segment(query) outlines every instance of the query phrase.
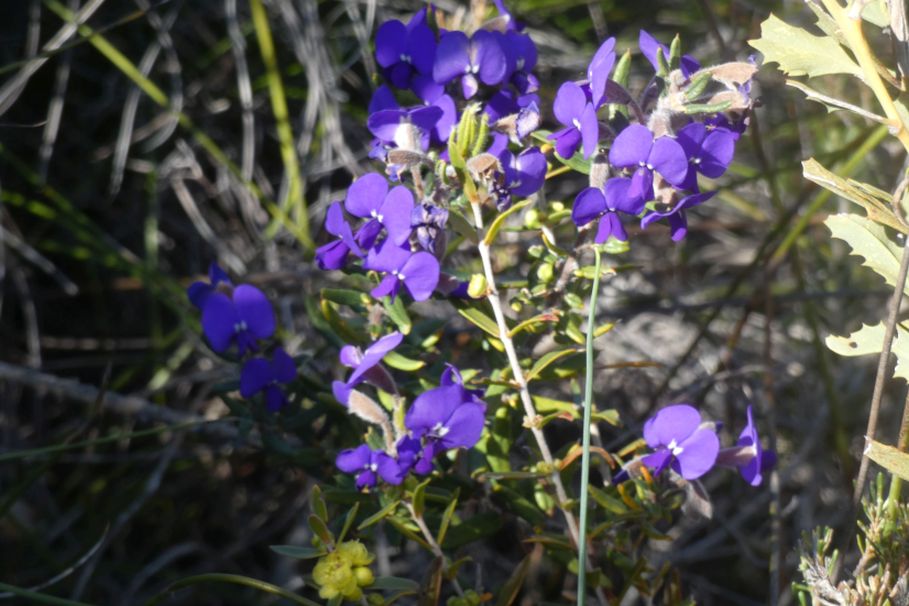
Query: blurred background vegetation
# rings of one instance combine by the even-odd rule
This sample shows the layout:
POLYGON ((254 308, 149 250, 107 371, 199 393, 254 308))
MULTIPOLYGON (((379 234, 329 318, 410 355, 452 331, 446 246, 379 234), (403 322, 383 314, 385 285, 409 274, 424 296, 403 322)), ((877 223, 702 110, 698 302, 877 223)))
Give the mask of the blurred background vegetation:
MULTIPOLYGON (((175 580, 212 571, 239 573, 293 589, 301 583, 297 563, 269 551, 268 544, 307 544, 306 498, 312 484, 331 477, 333 454, 348 420, 295 416, 287 435, 239 422, 199 424, 230 412, 217 393, 237 376, 205 347, 183 289, 217 259, 233 276, 263 287, 274 298, 288 348, 304 355, 304 379, 314 394, 326 392, 338 346, 317 329, 317 292, 333 278, 317 272, 305 253, 305 223, 318 243, 324 210, 356 176, 368 171, 366 104, 377 82, 369 38, 383 19, 409 16, 420 4, 401 0, 9 0, 0 6, 0 540, 0 582, 96 604, 140 604, 175 580), (303 195, 276 211, 295 182, 286 151, 295 152, 303 195), (273 106, 278 80, 286 100, 290 145, 273 106)), ((608 363, 645 359, 654 365, 603 371, 598 378, 599 399, 620 410, 629 425, 604 436, 612 448, 632 440, 648 410, 673 401, 691 401, 736 430, 746 403, 754 403, 764 428, 772 429, 782 458, 777 482, 756 491, 727 475, 709 480, 715 519, 684 517, 657 558, 678 567, 686 588, 699 604, 790 604, 799 534, 819 524, 849 525, 847 502, 866 415, 874 362, 834 358, 822 344, 827 333, 845 333, 882 314, 888 290, 830 239, 820 220, 844 203, 802 180, 800 160, 813 156, 830 168, 890 190, 900 166, 880 127, 804 102, 771 70, 763 70, 756 92, 762 103, 718 197, 690 213, 690 238, 674 246, 663 227, 633 233, 633 249, 620 260, 636 267, 606 283, 601 314, 620 322, 605 344, 608 363)), ((642 27, 667 41, 678 31, 685 49, 706 64, 747 57, 762 20, 774 9, 790 22, 809 21, 803 3, 742 0, 601 1, 515 0, 507 3, 538 44, 545 108, 560 82, 581 74, 600 39, 615 34, 620 52, 634 47, 642 27)), ((171 604, 278 604, 254 590, 208 583, 174 594, 171 604)), ((569 203, 584 183, 561 178, 549 196, 569 203)), ((469 546, 467 553, 482 561, 500 538, 469 546)), ((500 585, 508 571, 492 568, 488 585, 500 585)), ((444 0, 435 6, 457 13, 468 5, 444 0)), ((392 572, 419 577, 421 560, 411 559, 415 569, 392 572)), ((11 603, 29 603, 30 598, 3 596, 11 603)))

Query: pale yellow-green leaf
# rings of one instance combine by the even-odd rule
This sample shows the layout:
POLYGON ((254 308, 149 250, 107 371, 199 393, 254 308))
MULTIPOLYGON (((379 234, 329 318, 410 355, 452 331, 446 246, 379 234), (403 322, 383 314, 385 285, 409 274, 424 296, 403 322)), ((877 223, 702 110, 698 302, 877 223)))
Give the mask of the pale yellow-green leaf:
MULTIPOLYGON (((827 337, 826 342, 829 349, 838 354, 845 356, 858 356, 874 354, 878 354, 882 351, 885 333, 885 327, 883 322, 873 326, 863 325, 861 329, 846 337, 831 335, 827 337)), ((898 324, 891 349, 891 353, 897 358, 894 376, 909 381, 909 330, 898 324)))
POLYGON ((909 480, 909 454, 901 451, 891 446, 872 440, 866 449, 866 453, 869 458, 889 471, 903 479, 909 480))
POLYGON ((883 277, 888 284, 895 287, 899 268, 899 261, 901 257, 901 248, 888 237, 883 227, 870 219, 852 214, 838 214, 829 216, 825 221, 825 225, 831 230, 832 237, 845 241, 852 249, 851 254, 863 258, 863 265, 867 266, 883 277))
POLYGON ((772 14, 761 24, 761 38, 748 41, 750 45, 762 53, 766 63, 774 62, 779 64, 781 71, 792 76, 806 75, 810 77, 832 74, 850 74, 861 78, 862 70, 850 57, 838 42, 829 36, 816 36, 799 27, 791 26, 772 14))
POLYGON ((891 211, 889 194, 868 184, 851 179, 844 179, 824 167, 812 157, 802 163, 804 177, 837 195, 857 204, 864 208, 869 218, 878 223, 882 223, 905 234, 908 230, 891 211))

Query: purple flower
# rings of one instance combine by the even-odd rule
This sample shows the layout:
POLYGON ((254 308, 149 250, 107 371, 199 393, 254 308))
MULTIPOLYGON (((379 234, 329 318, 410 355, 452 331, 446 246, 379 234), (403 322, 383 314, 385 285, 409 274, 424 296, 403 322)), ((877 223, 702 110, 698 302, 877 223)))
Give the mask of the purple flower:
POLYGON ((411 227, 414 231, 418 242, 423 249, 441 258, 446 243, 445 228, 448 218, 448 210, 426 202, 414 206, 411 216, 411 227))
POLYGON ((433 468, 432 460, 439 450, 438 445, 433 443, 428 443, 424 445, 420 439, 405 436, 396 445, 398 455, 397 459, 401 470, 412 471, 419 475, 425 475, 431 472, 433 468))
POLYGON ((329 207, 326 213, 325 230, 337 239, 316 249, 315 254, 318 265, 323 270, 334 270, 343 267, 350 251, 361 258, 364 254, 355 240, 350 226, 344 217, 341 202, 334 202, 329 207))
MULTIPOLYGON (((440 271, 439 263, 435 256, 424 251, 414 253, 408 248, 403 248, 388 239, 376 249, 370 250, 364 264, 365 269, 378 271, 386 274, 380 283, 370 292, 374 298, 389 296, 394 299, 403 284, 415 301, 423 301, 429 298, 438 283, 440 271)), ((406 217, 409 229, 411 213, 409 209, 406 217)))
POLYGON ((374 487, 377 483, 379 477, 389 484, 398 485, 402 482, 407 470, 402 471, 401 467, 396 460, 383 451, 372 450, 368 445, 364 444, 356 448, 343 450, 336 458, 336 466, 343 472, 356 474, 356 487, 360 489, 367 487, 374 487))
POLYGON ((547 167, 545 156, 538 147, 531 147, 521 152, 516 156, 507 149, 500 151, 497 155, 504 171, 504 186, 511 195, 522 197, 530 196, 540 190, 544 184, 547 167))
POLYGON ((492 96, 484 107, 484 111, 489 117, 489 122, 498 130, 506 133, 511 140, 517 143, 539 127, 540 121, 539 98, 536 94, 517 96, 510 90, 501 90, 492 96))
POLYGON ((414 78, 420 75, 427 77, 431 75, 436 48, 435 34, 426 24, 426 10, 423 9, 414 15, 406 27, 402 22, 395 20, 387 21, 380 26, 376 34, 376 61, 384 70, 385 75, 392 85, 400 89, 410 88, 414 78))
POLYGON ((243 356, 248 351, 258 351, 257 340, 270 338, 275 330, 275 316, 271 305, 262 291, 252 285, 242 284, 233 289, 231 298, 220 292, 213 292, 207 297, 202 315, 202 326, 213 350, 219 353, 226 351, 234 341, 237 345, 239 355, 243 356))
POLYGON ((712 198, 718 192, 714 192, 699 193, 691 194, 683 198, 674 206, 667 211, 661 211, 655 210, 650 212, 642 218, 641 223, 642 229, 654 222, 663 218, 668 218, 672 241, 679 241, 684 238, 687 233, 687 218, 685 214, 685 210, 698 205, 712 198))
POLYGON ((644 440, 656 451, 642 458, 642 463, 652 470, 657 475, 670 466, 685 479, 692 480, 702 476, 714 466, 719 452, 719 440, 711 423, 702 425, 700 413, 690 405, 684 404, 666 406, 644 424, 644 440))
POLYGON ((511 82, 521 95, 536 92, 539 88, 539 82, 535 75, 531 73, 537 62, 537 48, 529 35, 512 30, 498 35, 501 47, 505 54, 507 66, 506 73, 503 79, 511 82))
POLYGON ((616 41, 614 37, 610 37, 602 43, 594 55, 587 69, 587 78, 592 100, 595 108, 601 107, 606 100, 606 88, 608 79, 616 60, 615 49, 616 41))
POLYGON ((209 282, 197 281, 190 285, 187 291, 187 295, 191 303, 201 311, 204 309, 206 301, 211 294, 218 291, 218 286, 223 283, 228 288, 233 286, 226 272, 213 262, 209 268, 209 282))
POLYGON ((384 147, 396 147, 411 151, 427 150, 431 140, 431 134, 441 120, 446 117, 446 111, 441 107, 430 105, 407 109, 395 108, 383 109, 371 114, 367 120, 367 127, 384 147))
POLYGON ((564 158, 570 158, 583 143, 584 157, 588 158, 596 151, 599 135, 599 127, 595 108, 582 88, 576 83, 570 81, 562 84, 558 91, 554 102, 553 109, 555 116, 566 128, 551 134, 548 139, 554 140, 557 153, 564 158))
POLYGON ((506 57, 494 33, 484 30, 478 30, 470 39, 461 31, 451 31, 444 33, 438 45, 433 68, 433 77, 436 82, 443 85, 460 76, 463 95, 465 99, 470 99, 477 93, 479 86, 478 80, 490 86, 499 84, 504 79, 507 69, 506 57))
POLYGON ((723 174, 731 163, 735 152, 735 135, 730 131, 723 128, 717 128, 709 129, 705 124, 698 122, 692 122, 681 129, 677 132, 676 139, 683 149, 688 159, 689 165, 688 172, 681 187, 693 191, 697 191, 697 176, 698 172, 709 178, 717 178, 723 174))
POLYGON ((628 236, 616 212, 622 212, 633 215, 638 215, 644 208, 644 201, 626 195, 631 185, 631 179, 622 177, 608 179, 603 189, 589 187, 581 191, 576 198, 572 210, 572 219, 578 227, 586 225, 592 221, 599 220, 598 228, 594 241, 598 243, 605 243, 611 236, 621 241, 627 241, 628 236))
POLYGON ((367 114, 371 115, 379 111, 391 109, 397 109, 400 107, 396 99, 394 94, 389 87, 382 85, 375 90, 368 105, 367 114))
POLYGON ((753 455, 747 462, 738 465, 739 471, 744 479, 753 486, 759 486, 763 480, 762 471, 770 469, 775 465, 776 457, 775 452, 763 450, 758 433, 753 421, 752 406, 747 407, 747 424, 740 434, 737 444, 740 448, 750 449, 753 455))
POLYGON ((724 129, 728 131, 732 134, 734 141, 737 141, 747 128, 747 120, 744 118, 731 122, 725 114, 717 114, 705 119, 704 122, 709 132, 715 129, 724 129))
POLYGON ((416 398, 405 416, 405 425, 414 435, 438 446, 440 451, 455 448, 470 448, 480 439, 484 425, 486 405, 475 392, 464 387, 458 372, 450 366, 443 374, 439 387, 427 391, 416 398))
POLYGON ((240 395, 247 399, 262 391, 265 392, 266 407, 271 412, 276 412, 287 403, 287 396, 278 384, 286 384, 294 380, 296 376, 296 366, 293 360, 280 346, 274 352, 271 360, 260 357, 251 358, 242 366, 240 381, 240 395))
POLYGON ((634 169, 627 195, 632 199, 645 202, 651 200, 654 194, 653 189, 654 172, 658 172, 666 181, 675 186, 681 185, 688 173, 688 162, 684 151, 680 144, 671 137, 663 136, 654 140, 653 134, 646 126, 632 123, 619 133, 609 151, 609 160, 613 167, 634 169))
POLYGON ((510 12, 505 6, 503 0, 494 0, 495 4, 500 16, 499 18, 505 23, 503 29, 506 31, 516 31, 524 28, 522 26, 518 25, 510 12))
MULTIPOLYGON (((342 364, 354 369, 346 382, 334 381, 332 387, 334 396, 340 403, 347 405, 351 390, 365 380, 384 386, 388 382, 385 371, 378 365, 385 356, 400 344, 404 336, 398 332, 393 332, 379 339, 364 351, 352 345, 346 345, 341 349, 339 357, 342 364)), ((387 391, 393 391, 392 387, 387 391)))
POLYGON ((404 244, 409 238, 411 233, 410 218, 414 203, 410 190, 403 186, 396 186, 389 191, 388 183, 384 177, 377 173, 368 173, 355 181, 348 190, 345 202, 345 208, 350 214, 368 220, 356 233, 356 241, 364 248, 370 248, 374 245, 379 234, 384 226, 388 236, 388 240, 397 245, 404 244))
MULTIPOLYGON (((662 49, 664 56, 668 64, 670 56, 670 50, 666 45, 661 43, 650 34, 644 30, 640 30, 639 37, 639 48, 657 72, 660 69, 657 57, 657 49, 662 49)), ((687 80, 692 74, 700 69, 700 64, 695 58, 687 54, 681 57, 680 64, 680 69, 687 80)))

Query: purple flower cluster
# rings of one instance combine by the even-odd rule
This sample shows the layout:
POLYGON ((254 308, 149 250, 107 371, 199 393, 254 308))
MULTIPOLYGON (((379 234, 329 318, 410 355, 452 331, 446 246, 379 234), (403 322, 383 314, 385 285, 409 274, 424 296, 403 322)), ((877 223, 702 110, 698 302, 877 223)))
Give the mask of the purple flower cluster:
POLYGON ((273 413, 279 410, 288 402, 286 394, 280 386, 292 382, 296 376, 296 367, 292 358, 279 346, 271 347, 271 359, 259 353, 263 348, 263 341, 270 341, 274 335, 276 324, 274 312, 266 296, 260 289, 248 284, 233 285, 226 273, 213 262, 209 270, 209 281, 196 281, 188 288, 187 293, 191 303, 201 311, 203 331, 213 351, 222 355, 236 347, 237 356, 244 361, 241 371, 240 392, 244 398, 251 398, 260 392, 264 394, 267 409, 273 413))
MULTIPOLYGON (((465 387, 461 374, 450 364, 442 374, 439 387, 428 390, 416 397, 404 416, 404 429, 394 430, 394 440, 386 439, 386 449, 375 449, 366 444, 342 451, 337 457, 336 465, 342 472, 356 474, 356 485, 359 489, 375 486, 380 478, 388 484, 399 485, 410 472, 424 476, 433 470, 433 459, 448 450, 460 448, 471 448, 480 439, 484 425, 486 405, 480 398, 478 393, 465 387)), ((393 381, 386 371, 378 366, 379 360, 400 341, 400 334, 394 333, 379 340, 357 358, 358 363, 347 383, 335 382, 335 395, 346 398, 342 403, 352 402, 350 384, 364 380, 379 385, 393 381)), ((369 407, 368 411, 351 411, 370 421, 389 428, 390 421, 377 415, 385 415, 373 401, 364 398, 358 406, 369 407)), ((342 358, 351 354, 342 352, 342 358)))
POLYGON ((482 151, 495 160, 490 172, 483 177, 489 193, 500 210, 509 206, 515 197, 528 197, 541 189, 547 169, 546 159, 539 148, 520 144, 540 124, 538 81, 532 71, 537 61, 536 47, 528 35, 523 33, 501 2, 497 2, 500 15, 473 33, 431 28, 428 9, 421 9, 407 24, 393 19, 381 25, 376 34, 376 58, 386 82, 377 89, 370 102, 367 126, 375 138, 370 155, 385 162, 390 181, 376 172, 362 176, 349 187, 344 202, 333 202, 326 212, 325 229, 332 239, 316 251, 317 264, 324 270, 343 269, 351 264, 378 274, 380 282, 372 291, 373 296, 395 298, 403 288, 416 302, 430 298, 440 282, 440 258, 444 257, 446 240, 445 229, 449 214, 445 203, 425 194, 416 176, 413 190, 424 199, 415 198, 410 187, 399 184, 408 171, 415 173, 439 160, 450 160, 447 144, 464 111, 481 112, 493 133, 489 142, 484 134, 482 151), (422 103, 412 106, 400 106, 395 91, 416 96, 422 103), (348 217, 360 222, 355 226, 348 217))
POLYGON ((577 195, 571 216, 578 227, 596 223, 595 242, 602 243, 611 238, 627 242, 628 235, 620 219, 620 213, 639 217, 642 228, 662 219, 668 220, 672 240, 681 240, 687 233, 686 210, 711 198, 715 192, 700 192, 697 174, 713 179, 722 176, 732 162, 736 142, 745 125, 744 117, 751 108, 750 86, 753 64, 735 64, 726 70, 742 81, 729 84, 714 76, 719 68, 702 70, 700 64, 688 55, 680 57, 678 69, 667 75, 661 66, 669 63, 671 50, 645 31, 640 31, 639 48, 657 73, 651 84, 662 85, 661 94, 654 99, 654 86, 648 86, 638 101, 622 85, 609 78, 615 63, 615 40, 610 38, 602 44, 589 65, 585 81, 564 83, 557 93, 553 108, 555 116, 564 127, 550 136, 559 155, 568 159, 581 148, 586 159, 599 154, 603 143, 609 143, 607 170, 591 171, 591 185, 577 195), (637 123, 614 119, 604 125, 599 118, 603 108, 627 106, 637 123), (693 103, 702 97, 701 88, 711 93, 706 98, 717 103, 693 103), (731 123, 724 112, 735 110, 739 117, 731 123), (717 86, 728 90, 714 91, 717 86))
MULTIPOLYGON (((663 408, 645 423, 643 432, 646 443, 654 451, 640 459, 640 463, 647 467, 655 476, 670 468, 686 480, 694 480, 704 475, 717 465, 738 469, 744 479, 753 486, 761 485, 763 477, 762 472, 772 468, 776 460, 775 452, 763 449, 754 423, 751 406, 747 410, 747 425, 742 431, 736 445, 728 448, 721 448, 715 423, 702 421, 700 413, 688 404, 673 404, 663 408)), ((625 469, 613 478, 616 483, 626 480, 629 474, 625 469)))

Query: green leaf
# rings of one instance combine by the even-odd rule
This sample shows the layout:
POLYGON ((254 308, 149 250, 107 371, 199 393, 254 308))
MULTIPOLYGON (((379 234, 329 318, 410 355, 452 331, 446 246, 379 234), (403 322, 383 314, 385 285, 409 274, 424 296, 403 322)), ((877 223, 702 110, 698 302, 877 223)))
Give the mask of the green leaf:
POLYGON ((390 297, 382 297, 382 304, 388 316, 395 324, 402 334, 406 335, 409 334, 412 328, 412 323, 403 301, 403 297, 398 297, 392 302, 390 297))
POLYGON ((515 569, 511 576, 502 588, 495 606, 511 606, 517 597, 530 569, 532 558, 532 553, 525 556, 515 569))
POLYGON ((763 54, 765 63, 778 62, 781 71, 793 76, 806 75, 810 77, 832 74, 849 74, 858 77, 862 76, 861 68, 854 62, 839 43, 829 36, 816 36, 799 27, 789 25, 772 14, 761 24, 761 38, 754 40, 748 40, 749 44, 763 54))
POLYGON ((349 530, 356 518, 360 506, 359 502, 355 502, 346 515, 342 529, 338 537, 338 541, 339 543, 343 542, 349 530))
POLYGON ((855 203, 864 208, 869 218, 878 223, 884 224, 903 233, 909 233, 909 229, 905 227, 893 213, 890 207, 890 195, 883 191, 866 184, 850 179, 844 179, 826 169, 814 159, 810 158, 802 163, 804 177, 837 195, 855 203))
POLYGON ((318 485, 314 485, 311 491, 310 500, 312 513, 327 523, 328 519, 327 507, 323 497, 321 489, 318 485))
POLYGON ((334 539, 333 535, 323 520, 314 514, 308 517, 309 525, 313 532, 324 544, 329 545, 334 544, 334 539))
POLYGON ((909 454, 901 451, 891 446, 872 440, 868 446, 865 454, 873 461, 877 463, 895 475, 905 480, 909 480, 909 454))
POLYGON ((850 214, 838 214, 827 217, 825 224, 831 231, 833 237, 845 241, 852 249, 851 254, 856 256, 863 257, 863 264, 878 273, 891 286, 895 287, 898 273, 901 255, 901 249, 887 235, 883 227, 868 218, 850 214))
POLYGON ((406 372, 413 372, 422 368, 426 365, 424 361, 408 358, 396 352, 393 351, 386 354, 383 360, 384 363, 393 368, 406 372))
POLYGON ((582 353, 583 349, 572 347, 566 349, 550 351, 537 360, 528 372, 525 378, 528 383, 539 375, 542 371, 555 362, 568 356, 574 355, 582 353))
POLYGON ((269 548, 278 554, 298 559, 312 559, 321 557, 328 552, 323 548, 306 547, 289 545, 273 545, 269 548))
POLYGON ((463 307, 458 309, 458 313, 475 325, 491 336, 498 339, 500 335, 495 321, 487 315, 475 307, 463 307))
POLYGON ((532 199, 527 199, 512 205, 509 209, 502 213, 500 213, 489 227, 483 240, 486 245, 490 245, 493 244, 497 235, 507 218, 518 212, 532 203, 532 199))
POLYGON ((423 517, 425 510, 425 491, 431 479, 426 479, 418 484, 414 489, 412 498, 414 514, 418 519, 423 517))
POLYGON ((357 528, 361 531, 380 521, 392 513, 401 501, 394 500, 375 513, 364 520, 357 528))
POLYGON ((372 584, 367 587, 371 590, 381 590, 402 591, 415 592, 419 591, 420 587, 419 583, 407 578, 391 576, 377 577, 372 584))
MULTIPOLYGON (((882 351, 886 328, 882 322, 874 326, 864 325, 860 329, 847 337, 841 337, 830 334, 825 341, 829 349, 842 356, 857 356, 873 354, 878 354, 882 351)), ((894 372, 894 376, 909 381, 909 330, 898 324, 891 349, 891 353, 896 356, 897 362, 894 372)))
POLYGON ((458 491, 456 491, 445 510, 441 521, 437 539, 440 544, 444 543, 445 536, 453 517, 458 501, 458 491))
POLYGON ((449 213, 448 218, 455 232, 474 244, 479 243, 479 237, 477 231, 474 227, 463 214, 453 208, 449 208, 449 213))
POLYGON ((349 289, 323 288, 320 292, 322 298, 333 302, 351 307, 361 308, 366 306, 369 302, 368 296, 363 292, 349 289))
POLYGON ((566 401, 558 400, 542 396, 531 396, 537 411, 543 414, 555 412, 569 413, 576 418, 579 416, 578 407, 575 403, 566 401))

